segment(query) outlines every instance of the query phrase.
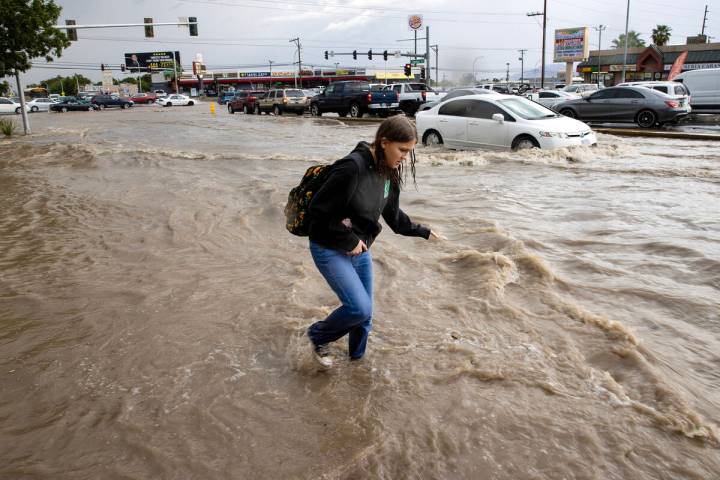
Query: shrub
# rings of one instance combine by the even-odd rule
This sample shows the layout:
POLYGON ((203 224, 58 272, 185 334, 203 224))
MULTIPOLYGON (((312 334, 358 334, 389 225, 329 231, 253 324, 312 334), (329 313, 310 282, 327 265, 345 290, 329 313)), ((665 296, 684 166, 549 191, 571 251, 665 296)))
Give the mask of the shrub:
POLYGON ((16 128, 16 124, 13 120, 5 119, 0 119, 0 131, 7 137, 11 137, 14 132, 16 128))

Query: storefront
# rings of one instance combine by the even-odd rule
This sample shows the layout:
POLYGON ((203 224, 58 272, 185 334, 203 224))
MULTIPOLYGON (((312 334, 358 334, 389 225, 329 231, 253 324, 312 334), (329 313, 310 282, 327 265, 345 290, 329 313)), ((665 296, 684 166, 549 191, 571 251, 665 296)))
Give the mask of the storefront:
MULTIPOLYGON (((666 80, 673 64, 684 51, 688 52, 681 71, 710 68, 720 68, 720 43, 706 43, 702 44, 672 45, 660 47, 653 45, 646 47, 628 49, 625 67, 625 81, 666 80)), ((614 85, 622 81, 623 60, 623 48, 614 50, 590 51, 588 59, 580 63, 577 67, 577 71, 586 83, 598 83, 598 67, 600 72, 600 82, 607 86, 614 85)))

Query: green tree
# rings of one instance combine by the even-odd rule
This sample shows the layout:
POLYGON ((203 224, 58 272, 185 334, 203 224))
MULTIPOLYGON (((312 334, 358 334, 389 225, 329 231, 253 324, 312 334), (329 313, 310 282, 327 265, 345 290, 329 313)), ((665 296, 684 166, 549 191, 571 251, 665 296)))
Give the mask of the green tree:
POLYGON ((10 95, 12 91, 10 86, 8 82, 7 81, 3 81, 1 82, 0 83, 0 96, 10 96, 10 95))
POLYGON ((672 28, 666 25, 658 25, 652 30, 652 34, 651 36, 654 44, 658 46, 663 46, 667 44, 670 38, 672 28))
POLYGON ((64 49, 71 45, 65 33, 54 27, 59 17, 61 9, 53 0, 0 0, 0 57, 0 77, 13 75, 17 72, 24 72, 30 68, 32 59, 44 56, 46 61, 52 61, 54 56, 59 57, 64 49))
MULTIPOLYGON (((639 37, 639 33, 631 30, 628 33, 628 48, 641 47, 645 47, 645 41, 639 37)), ((625 34, 620 34, 617 38, 612 41, 613 47, 617 49, 624 48, 625 42, 625 34)))
POLYGON ((66 96, 73 96, 77 94, 77 84, 81 86, 92 84, 91 80, 81 75, 76 75, 68 77, 58 76, 42 81, 38 84, 44 86, 48 89, 48 93, 54 93, 61 94, 63 90, 66 96))
MULTIPOLYGON (((146 74, 141 76, 141 87, 143 92, 148 92, 150 89, 152 84, 151 79, 151 74, 146 74)), ((119 80, 119 83, 137 84, 137 77, 126 77, 119 80)))

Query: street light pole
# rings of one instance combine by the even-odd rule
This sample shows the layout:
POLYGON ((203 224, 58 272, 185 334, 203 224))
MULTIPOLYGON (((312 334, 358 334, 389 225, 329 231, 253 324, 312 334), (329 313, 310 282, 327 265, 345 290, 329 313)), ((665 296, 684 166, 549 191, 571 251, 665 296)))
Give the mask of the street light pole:
POLYGON ((476 72, 475 67, 476 61, 485 57, 482 56, 478 56, 480 57, 476 57, 473 61, 473 66, 472 70, 473 76, 473 82, 476 83, 477 83, 476 72))
POLYGON ((524 83, 524 53, 528 50, 526 49, 521 49, 519 50, 521 57, 520 55, 519 59, 521 63, 521 83, 524 83))
POLYGON ((599 35, 598 48, 598 59, 597 80, 597 85, 599 89, 600 87, 601 62, 601 45, 602 31, 608 28, 602 24, 597 27, 592 27, 598 31, 599 35))
POLYGON ((621 77, 621 83, 625 82, 626 76, 627 51, 628 49, 628 30, 629 20, 630 0, 627 0, 626 20, 625 33, 624 47, 623 62, 621 77))

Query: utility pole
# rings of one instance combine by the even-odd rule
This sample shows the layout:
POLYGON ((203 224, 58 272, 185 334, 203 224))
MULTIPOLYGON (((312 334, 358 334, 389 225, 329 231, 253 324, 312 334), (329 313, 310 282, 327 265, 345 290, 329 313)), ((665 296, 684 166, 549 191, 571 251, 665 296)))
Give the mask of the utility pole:
POLYGON ((431 75, 430 52, 430 39, 429 26, 426 26, 426 38, 425 36, 426 44, 426 51, 425 56, 426 72, 425 79, 427 80, 426 84, 429 85, 431 80, 431 75))
POLYGON ((437 44, 435 45, 431 45, 430 47, 434 50, 435 56, 435 78, 436 86, 439 84, 438 79, 438 70, 439 72, 438 63, 438 46, 437 44))
POLYGON ((521 63, 521 83, 524 83, 524 53, 528 50, 526 49, 519 49, 520 55, 519 59, 521 63))
POLYGON ((703 21, 701 33, 701 36, 704 36, 704 34, 706 23, 708 11, 708 7, 706 4, 705 9, 703 21))
POLYGON ((621 77, 621 83, 626 81, 626 65, 627 61, 628 39, 629 12, 630 8, 630 0, 627 0, 626 23, 625 27, 624 48, 623 61, 621 77))
POLYGON ((607 26, 601 24, 597 27, 592 27, 598 31, 599 35, 598 46, 598 58, 597 81, 597 85, 599 89, 600 87, 601 64, 601 53, 600 55, 601 48, 601 44, 602 32, 607 29, 607 26))
MULTIPOLYGON (((300 86, 301 89, 302 87, 302 75, 301 52, 301 46, 300 39, 301 38, 298 37, 291 39, 288 41, 291 43, 296 43, 296 45, 298 52, 298 78, 300 86)), ((297 81, 295 86, 297 87, 297 81)))
POLYGON ((537 16, 543 16, 543 25, 542 48, 541 73, 541 88, 544 88, 545 70, 546 35, 547 17, 547 0, 544 0, 544 7, 542 12, 536 12, 526 14, 530 17, 537 16))
POLYGON ((510 64, 508 61, 506 64, 507 71, 506 69, 506 82, 509 82, 509 68, 510 64))

